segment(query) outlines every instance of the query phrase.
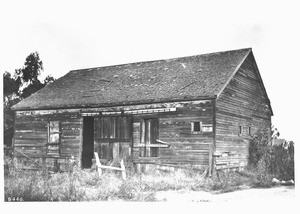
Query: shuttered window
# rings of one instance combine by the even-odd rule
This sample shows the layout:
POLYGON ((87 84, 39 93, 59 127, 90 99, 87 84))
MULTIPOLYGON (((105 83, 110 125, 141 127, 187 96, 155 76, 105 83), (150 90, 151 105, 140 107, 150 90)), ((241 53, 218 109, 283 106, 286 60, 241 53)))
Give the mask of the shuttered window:
POLYGON ((47 154, 52 154, 59 155, 60 153, 60 122, 58 121, 52 121, 48 122, 48 137, 47 150, 47 154))
POLYGON ((126 140, 130 140, 132 135, 131 134, 131 118, 127 116, 121 116, 117 117, 101 117, 95 118, 95 138, 98 139, 111 139, 126 140))

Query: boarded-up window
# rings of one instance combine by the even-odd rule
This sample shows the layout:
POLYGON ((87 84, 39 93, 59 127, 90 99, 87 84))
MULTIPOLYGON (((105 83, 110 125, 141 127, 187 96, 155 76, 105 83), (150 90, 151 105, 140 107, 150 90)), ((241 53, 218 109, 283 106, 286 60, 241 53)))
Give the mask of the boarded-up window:
POLYGON ((48 124, 48 139, 47 150, 47 154, 60 154, 60 122, 58 121, 50 121, 48 124))
POLYGON ((132 135, 131 134, 131 118, 127 116, 121 116, 119 117, 101 117, 95 118, 95 139, 111 139, 126 140, 130 140, 132 135))

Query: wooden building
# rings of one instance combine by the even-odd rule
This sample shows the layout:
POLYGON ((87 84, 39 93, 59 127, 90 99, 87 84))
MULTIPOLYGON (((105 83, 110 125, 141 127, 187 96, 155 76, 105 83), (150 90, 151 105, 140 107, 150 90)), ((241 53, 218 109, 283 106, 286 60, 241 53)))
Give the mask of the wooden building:
POLYGON ((80 166, 84 168, 92 166, 93 151, 98 152, 101 160, 110 160, 122 157, 138 165, 151 164, 172 166, 177 165, 190 165, 215 169, 246 166, 247 162, 249 138, 261 128, 271 129, 271 123, 272 109, 251 48, 179 58, 136 63, 71 71, 51 84, 12 107, 15 112, 14 145, 14 156, 20 162, 25 161, 24 154, 41 163, 58 163, 62 165, 70 158, 77 160, 80 166))

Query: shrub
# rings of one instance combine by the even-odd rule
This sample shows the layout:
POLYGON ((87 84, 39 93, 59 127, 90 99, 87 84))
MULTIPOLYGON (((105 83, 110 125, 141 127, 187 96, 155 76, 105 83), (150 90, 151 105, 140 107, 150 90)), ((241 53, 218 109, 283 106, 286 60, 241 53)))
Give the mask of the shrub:
POLYGON ((248 162, 251 167, 257 167, 257 166, 259 162, 263 157, 264 155, 268 154, 270 146, 269 141, 270 143, 270 135, 268 130, 266 129, 260 129, 252 139, 251 139, 249 147, 249 162, 248 162))
POLYGON ((256 171, 258 183, 255 185, 263 187, 267 187, 271 186, 271 181, 272 177, 282 180, 287 180, 294 179, 294 143, 292 142, 286 145, 278 145, 272 146, 270 143, 270 135, 268 130, 259 130, 257 134, 251 139, 249 149, 249 164, 250 168, 254 168, 256 171))
POLYGON ((273 147, 273 161, 274 163, 272 168, 272 172, 276 175, 279 180, 294 180, 294 144, 295 143, 291 142, 285 147, 280 145, 276 146, 273 147))
POLYGON ((256 178, 253 183, 254 187, 260 187, 267 188, 272 186, 272 177, 273 177, 268 171, 269 163, 266 162, 267 159, 266 158, 262 158, 258 163, 255 174, 256 178))

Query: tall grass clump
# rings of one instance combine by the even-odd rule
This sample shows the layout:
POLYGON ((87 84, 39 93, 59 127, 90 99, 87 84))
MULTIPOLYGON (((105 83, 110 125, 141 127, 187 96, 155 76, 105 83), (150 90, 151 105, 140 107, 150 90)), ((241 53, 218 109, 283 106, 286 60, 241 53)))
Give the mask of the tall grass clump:
POLYGON ((5 177, 5 201, 12 197, 18 197, 25 201, 113 201, 117 200, 128 201, 155 201, 154 193, 159 191, 174 190, 209 190, 211 186, 211 180, 203 177, 201 173, 181 172, 183 171, 166 172, 158 171, 151 173, 138 174, 133 172, 128 165, 127 172, 127 180, 123 181, 120 172, 108 170, 104 170, 100 178, 96 169, 83 169, 73 166, 66 171, 54 173, 47 170, 35 171, 23 171, 16 168, 10 167, 9 173, 5 177))
POLYGON ((7 201, 11 198, 16 197, 21 198, 25 201, 71 201, 80 200, 83 194, 83 190, 79 188, 78 178, 79 174, 78 170, 73 170, 68 172, 62 173, 54 173, 49 171, 45 168, 37 171, 25 170, 21 170, 16 167, 13 161, 7 162, 11 165, 8 165, 9 170, 5 177, 4 181, 5 185, 5 200, 7 201))

